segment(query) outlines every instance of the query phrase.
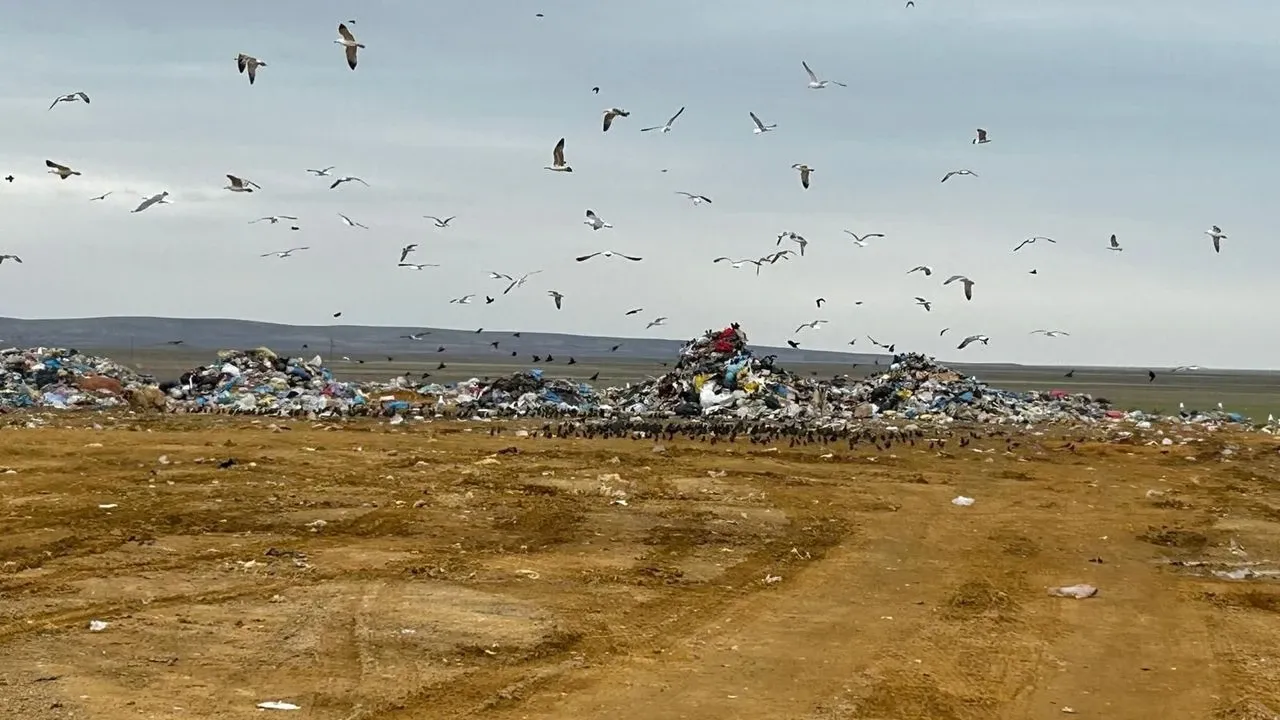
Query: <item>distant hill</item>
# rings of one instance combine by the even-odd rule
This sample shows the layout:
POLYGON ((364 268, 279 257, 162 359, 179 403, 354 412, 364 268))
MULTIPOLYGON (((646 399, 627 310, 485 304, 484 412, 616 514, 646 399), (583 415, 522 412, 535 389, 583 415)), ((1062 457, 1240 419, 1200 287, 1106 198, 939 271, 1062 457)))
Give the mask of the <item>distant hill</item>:
MULTIPOLYGON (((337 355, 406 354, 431 352, 439 345, 446 345, 455 356, 471 353, 482 357, 492 352, 489 342, 511 335, 511 331, 499 330, 482 332, 437 328, 342 325, 326 326, 300 326, 217 318, 102 317, 28 320, 0 317, 0 346, 55 346, 85 349, 106 348, 163 349, 179 339, 186 350, 213 350, 267 346, 282 354, 329 353, 330 345, 337 355), (421 342, 401 336, 428 331, 421 342)), ((666 360, 674 357, 685 340, 585 336, 553 333, 521 332, 522 346, 580 358, 607 357, 618 360, 666 360), (616 352, 610 352, 614 345, 622 345, 616 352)), ((870 363, 888 356, 759 346, 751 346, 757 354, 776 354, 783 363, 870 363)))

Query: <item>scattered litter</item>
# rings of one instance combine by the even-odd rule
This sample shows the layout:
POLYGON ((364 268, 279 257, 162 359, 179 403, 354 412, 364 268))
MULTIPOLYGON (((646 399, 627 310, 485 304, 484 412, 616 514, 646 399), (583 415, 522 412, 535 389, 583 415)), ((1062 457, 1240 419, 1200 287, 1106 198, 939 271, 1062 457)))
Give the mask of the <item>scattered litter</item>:
POLYGON ((1074 585, 1050 588, 1049 593, 1051 596, 1084 599, 1096 596, 1098 592, 1097 588, 1088 584, 1077 584, 1074 585))
POLYGON ((88 624, 88 629, 92 632, 101 632, 107 629, 109 625, 107 622, 98 620, 90 620, 88 624))
POLYGON ((118 508, 118 504, 114 503, 107 504, 99 504, 97 508, 107 510, 118 508))
POLYGON ((282 701, 265 701, 257 704, 257 708, 265 710, 297 710, 302 709, 298 705, 282 701))
POLYGON ((514 571, 516 574, 524 576, 530 578, 528 579, 536 580, 540 579, 540 574, 534 570, 528 569, 522 569, 514 571))
POLYGON ((963 496, 958 496, 950 500, 952 504, 957 506, 964 507, 972 506, 975 502, 974 498, 963 496))

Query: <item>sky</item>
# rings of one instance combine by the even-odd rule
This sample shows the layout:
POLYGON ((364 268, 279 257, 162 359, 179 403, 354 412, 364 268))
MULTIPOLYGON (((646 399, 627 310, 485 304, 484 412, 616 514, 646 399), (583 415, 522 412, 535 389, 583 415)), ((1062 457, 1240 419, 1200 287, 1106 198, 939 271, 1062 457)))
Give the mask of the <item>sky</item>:
POLYGON ((23 64, 0 85, 5 147, 0 153, 2 227, 0 249, 25 261, 0 263, 0 315, 25 318, 137 315, 234 318, 325 325, 338 310, 347 324, 503 329, 684 339, 737 320, 754 343, 837 350, 871 351, 867 337, 948 360, 1039 364, 1280 368, 1280 334, 1264 331, 1280 296, 1274 278, 1280 255, 1270 230, 1280 70, 1280 4, 1251 0, 1035 0, 933 0, 864 2, 495 0, 453 4, 398 0, 181 3, 67 1, 9 7, 0 40, 23 64), (807 251, 760 272, 711 263, 714 257, 756 258, 773 251, 783 230, 806 237, 807 251), (346 67, 335 26, 348 18, 363 49, 355 72, 346 67), (368 181, 337 187, 304 171, 329 166, 368 181), (253 87, 235 66, 241 51, 265 62, 253 87), (801 62, 847 86, 809 90, 801 62), (573 174, 544 171, 561 136, 573 174), (518 275, 541 270, 508 296, 490 271, 518 275), (300 231, 250 220, 276 213, 299 216, 300 231), (397 267, 399 248, 419 244, 409 261, 441 265, 419 271, 397 267), (261 184, 253 194, 225 191, 227 172, 261 184), (164 190, 173 202, 130 214, 143 197, 164 190), (46 173, 46 158, 83 172, 65 181, 46 173), (608 249, 645 258, 639 262, 575 256, 608 249), (974 280, 974 298, 941 281, 954 273, 974 280), (604 134, 601 112, 615 106, 631 111, 604 134), (1229 235, 1217 255, 1204 231, 1216 223, 1229 235), (594 232, 582 222, 588 207, 615 227, 594 232), (670 134, 643 131, 684 107, 670 134), (492 305, 448 303, 466 293, 499 298, 492 305), (814 167, 810 189, 802 190, 794 162, 814 167), (75 90, 89 93, 92 103, 49 103, 75 90), (884 233, 858 248, 843 231, 884 233), (754 136, 749 110, 778 129, 754 136), (311 247, 284 260, 260 254, 296 246, 311 247), (955 347, 968 334, 987 334, 990 344, 955 347), (694 207, 676 191, 707 195, 714 202, 694 207), (1017 251, 1013 247, 1034 234, 1054 238, 1017 251), (423 215, 458 216, 441 230, 423 215), (934 267, 931 278, 905 272, 920 263, 934 267), (558 312, 546 292, 553 288, 566 296, 558 312), (817 318, 830 321, 818 330, 794 328, 817 318), (978 174, 938 182, 956 168, 978 174), (1070 336, 1032 335, 1035 329, 1066 330, 1070 336), (370 228, 345 227, 340 212, 370 228), (980 126, 992 142, 970 143, 980 126), (1106 249, 1113 232, 1125 250, 1106 249))

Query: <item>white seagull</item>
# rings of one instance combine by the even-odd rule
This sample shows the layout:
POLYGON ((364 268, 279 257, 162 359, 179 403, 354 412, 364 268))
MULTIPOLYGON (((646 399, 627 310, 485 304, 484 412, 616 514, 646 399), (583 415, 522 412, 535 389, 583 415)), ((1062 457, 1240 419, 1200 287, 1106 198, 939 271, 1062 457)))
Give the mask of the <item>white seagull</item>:
POLYGON ((267 63, 263 62, 252 56, 241 53, 236 58, 239 72, 243 74, 247 72, 248 78, 251 85, 253 85, 256 79, 256 72, 259 67, 266 67, 267 63))
POLYGON ((764 261, 759 259, 745 259, 735 260, 725 256, 714 258, 713 263, 717 263, 725 261, 729 262, 731 267, 737 269, 741 268, 746 264, 753 264, 756 266, 758 274, 760 268, 764 261))
POLYGON ((367 226, 353 220, 347 216, 341 213, 337 213, 343 222, 345 224, 350 227, 360 227, 358 228, 368 229, 367 226))
POLYGON ((81 101, 87 104, 91 103, 88 95, 82 91, 75 92, 60 96, 54 100, 48 109, 50 110, 58 104, 62 102, 70 102, 81 101))
POLYGON ((564 154, 565 138, 562 137, 555 146, 553 150, 553 162, 552 166, 544 166, 544 169, 559 172, 573 172, 572 168, 566 162, 564 154))
POLYGON ((1182 372, 1197 371, 1201 369, 1201 366, 1195 365, 1188 365, 1184 366, 1179 366, 1171 369, 1171 372, 1175 373, 1182 372))
POLYGON ((58 175, 63 180, 64 180, 73 175, 79 176, 81 173, 63 165, 54 162, 50 160, 46 160, 46 166, 50 168, 49 173, 58 175))
POLYGON ((915 297, 916 303, 924 308, 927 312, 931 310, 931 303, 926 299, 922 297, 915 297))
POLYGON ((547 293, 550 297, 552 297, 556 306, 558 310, 562 308, 562 301, 565 295, 555 290, 548 290, 547 293))
POLYGON ((963 349, 973 342, 980 342, 984 345, 988 345, 990 337, 983 335, 973 335, 965 337, 957 347, 957 349, 963 349))
POLYGON ((659 130, 663 133, 669 133, 672 129, 672 125, 680 115, 684 112, 685 108, 683 105, 664 125, 644 128, 640 128, 642 132, 657 130, 659 130))
POLYGON ((951 177, 957 175, 970 175, 978 178, 978 175, 972 171, 967 169, 961 169, 948 172, 942 179, 940 182, 944 182, 951 177))
POLYGON ((802 329, 808 328, 816 330, 820 329, 822 325, 828 323, 830 320, 814 320, 807 323, 803 323, 797 327, 794 333, 799 333, 802 329))
POLYGON ((109 191, 101 195, 90 199, 91 202, 96 201, 105 200, 105 198, 112 194, 113 191, 109 191))
POLYGON ((906 274, 910 274, 918 271, 923 272, 927 276, 932 275, 933 271, 932 266, 923 265, 919 265, 906 272, 906 274))
POLYGON ((330 189, 334 189, 341 184, 353 181, 357 181, 363 184, 368 188, 369 184, 361 178, 353 176, 346 176, 337 179, 330 185, 330 189))
POLYGON ((832 80, 820 80, 814 72, 806 62, 802 60, 802 65, 810 79, 807 87, 814 90, 826 88, 830 83, 842 87, 848 87, 843 83, 832 80))
POLYGON ((668 318, 664 316, 655 319, 651 321, 646 325, 646 329, 648 329, 656 326, 660 326, 664 325, 668 318))
POLYGON ((866 247, 866 240, 874 237, 883 238, 886 236, 881 233, 870 233, 860 236, 845 228, 843 232, 852 236, 854 243, 860 247, 866 247))
POLYGON ((275 216, 265 216, 249 222, 249 224, 253 224, 264 221, 269 221, 272 225, 276 224, 283 219, 294 221, 298 221, 298 217, 290 216, 277 215, 275 216))
POLYGON ((440 265, 427 263, 419 264, 400 262, 398 266, 420 271, 427 267, 440 267, 440 265))
POLYGON ((456 216, 452 216, 442 219, 435 216, 422 216, 426 219, 429 219, 433 221, 436 227, 441 228, 446 228, 452 220, 456 219, 456 216))
POLYGON ((365 48, 363 44, 358 43, 353 35, 344 23, 340 23, 338 27, 339 38, 333 42, 344 46, 347 63, 351 70, 355 70, 357 65, 357 50, 365 48))
POLYGON ((1108 249, 1114 251, 1123 251, 1123 249, 1118 242, 1116 234, 1110 234, 1108 249))
POLYGON ((615 107, 603 110, 603 132, 607 132, 611 127, 613 122, 616 117, 628 117, 631 112, 615 107))
POLYGON ((806 164, 799 163, 793 164, 792 168, 799 171, 801 183, 804 189, 808 189, 810 185, 810 174, 815 170, 806 164))
POLYGON ((260 257, 267 257, 274 256, 282 259, 290 257, 294 252, 311 249, 304 245, 303 247, 299 247, 291 248, 286 250, 269 252, 261 255, 260 257))
POLYGON ((585 214, 586 218, 583 223, 590 226, 594 230, 598 230, 604 228, 612 228, 612 225, 604 221, 591 209, 587 209, 585 214))
POLYGON ((489 277, 492 279, 500 279, 508 281, 508 285, 504 290, 502 294, 507 294, 514 289, 523 286, 531 275, 543 272, 539 270, 526 273, 518 278, 513 277, 507 274, 490 271, 489 277))
POLYGON ((0 254, 0 264, 7 260, 12 260, 20 264, 24 263, 19 256, 12 254, 0 254))
POLYGON ((610 250, 600 251, 577 257, 576 262, 583 262, 597 256, 602 256, 606 258, 618 257, 626 260, 638 262, 642 260, 642 257, 630 256, 610 250))
POLYGON ((1219 226, 1213 225, 1209 231, 1205 231, 1205 234, 1211 238, 1215 252, 1220 252, 1220 241, 1229 237, 1224 233, 1222 232, 1219 226))
POLYGON ((967 300, 972 300, 972 289, 975 283, 964 275, 953 275, 943 283, 944 286, 958 280, 963 284, 965 296, 967 300))
POLYGON ((256 189, 262 189, 256 184, 251 181, 240 178, 230 174, 225 175, 229 180, 229 184, 223 188, 233 192, 252 192, 256 189))
POLYGON ((749 111, 749 114, 755 125, 753 132, 755 134, 760 134, 774 130, 778 126, 774 124, 765 125, 754 112, 749 111))
POLYGON ((143 211, 156 204, 165 204, 169 201, 165 200, 169 194, 166 190, 161 193, 145 198, 140 205, 130 212, 133 213, 138 213, 143 211))
POLYGON ((1029 334, 1042 334, 1047 337, 1052 338, 1060 336, 1070 336, 1069 332, 1058 330, 1048 330, 1038 329, 1030 332, 1029 334))
POLYGON ((473 294, 468 294, 458 298, 449 300, 449 304, 470 304, 472 299, 476 296, 473 294))
POLYGON ((1051 243, 1056 244, 1056 240, 1043 236, 1034 236, 1024 240, 1015 247, 1013 251, 1016 252, 1023 247, 1041 240, 1051 243))
POLYGON ((987 130, 980 128, 976 130, 976 137, 972 140, 972 144, 985 144, 989 142, 987 130))
POLYGON ((306 171, 313 174, 318 177, 325 177, 330 175, 335 166, 329 166, 322 169, 306 169, 306 171))
POLYGON ((693 205, 698 205, 704 203, 704 202, 709 204, 712 202, 710 198, 702 195, 697 195, 683 191, 676 191, 676 193, 684 196, 690 200, 693 205))

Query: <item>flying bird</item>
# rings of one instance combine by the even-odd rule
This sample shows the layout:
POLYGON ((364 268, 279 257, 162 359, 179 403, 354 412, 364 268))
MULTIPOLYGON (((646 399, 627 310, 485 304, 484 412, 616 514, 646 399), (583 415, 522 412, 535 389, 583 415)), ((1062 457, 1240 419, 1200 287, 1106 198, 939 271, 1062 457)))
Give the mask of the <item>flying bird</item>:
POLYGON ((252 56, 241 53, 236 57, 239 72, 243 74, 247 72, 248 78, 251 85, 253 85, 256 79, 256 72, 259 67, 266 67, 267 63, 263 62, 252 56))
POLYGON ((253 224, 264 221, 269 221, 272 225, 277 224, 280 220, 285 219, 297 222, 298 218, 293 216, 287 216, 277 215, 275 216, 265 216, 249 222, 248 224, 253 224))
POLYGON ((820 329, 822 325, 828 323, 830 320, 814 320, 807 323, 803 323, 797 327, 794 333, 799 333, 802 329, 808 328, 816 330, 820 329))
POLYGON ((353 220, 347 216, 341 213, 337 213, 343 222, 345 224, 350 227, 357 227, 365 229, 369 229, 367 226, 353 220))
POLYGON ((646 329, 648 329, 656 326, 660 326, 664 325, 668 318, 664 316, 655 319, 651 321, 646 325, 646 329))
POLYGON ((884 344, 877 341, 875 339, 868 335, 867 338, 871 343, 877 347, 884 349, 891 353, 895 352, 895 348, 896 344, 884 344))
POLYGON ((1205 234, 1211 238, 1215 252, 1215 253, 1220 252, 1220 241, 1229 237, 1222 232, 1219 226, 1213 225, 1209 231, 1205 231, 1205 234))
POLYGON ((431 333, 428 331, 422 331, 422 332, 399 336, 399 338, 404 339, 408 339, 414 341, 420 341, 425 339, 425 336, 431 333))
POLYGON ((101 195, 90 199, 91 202, 96 201, 105 200, 105 198, 112 194, 113 191, 109 191, 101 195))
POLYGON ((433 216, 427 215, 429 216, 422 216, 426 219, 429 219, 433 221, 436 227, 441 228, 446 228, 452 220, 456 219, 456 216, 452 216, 443 219, 433 216))
POLYGON ((798 342, 791 340, 787 340, 785 343, 793 349, 798 349, 800 346, 798 342))
POLYGON ((672 127, 677 118, 684 112, 685 108, 683 105, 664 125, 644 128, 640 128, 642 132, 657 130, 659 130, 663 133, 669 133, 672 129, 672 127))
POLYGON ((1171 372, 1175 373, 1182 372, 1198 371, 1198 370, 1202 369, 1201 366, 1195 365, 1186 365, 1184 366, 1179 366, 1171 369, 1171 372))
POLYGON ((925 276, 929 276, 933 274, 933 270, 931 266, 923 265, 919 265, 906 272, 906 274, 910 274, 918 271, 923 272, 925 276))
POLYGON ((406 267, 411 269, 420 271, 427 267, 440 267, 440 264, 429 264, 431 263, 418 264, 401 262, 396 266, 401 267, 406 267))
POLYGON ((1015 247, 1013 251, 1016 252, 1023 247, 1027 245, 1034 244, 1035 242, 1043 240, 1056 245, 1056 240, 1042 236, 1034 236, 1024 240, 1015 247))
POLYGON ((565 295, 555 290, 548 290, 547 293, 549 296, 553 298, 555 305, 558 310, 562 308, 562 301, 565 295))
POLYGON ((541 273, 542 270, 528 272, 518 278, 502 273, 490 272, 490 279, 504 279, 510 281, 502 294, 507 294, 514 289, 523 286, 531 275, 541 273))
POLYGON ((544 169, 560 172, 573 172, 572 168, 567 164, 564 156, 565 138, 562 137, 555 146, 553 150, 553 162, 552 166, 544 166, 544 169))
POLYGON ((731 267, 737 269, 741 268, 746 264, 755 264, 758 270, 763 261, 756 259, 746 259, 734 260, 724 255, 713 260, 713 263, 717 263, 726 261, 729 262, 731 267))
POLYGON ((583 262, 597 256, 602 256, 606 258, 617 257, 631 261, 641 261, 642 257, 631 256, 609 250, 604 251, 599 251, 589 254, 577 257, 576 262, 583 262))
POLYGON ((802 60, 802 65, 810 80, 806 87, 814 90, 826 88, 830 83, 842 87, 848 87, 843 83, 832 80, 820 80, 814 72, 806 62, 802 60))
POLYGON ((645 308, 635 308, 625 312, 623 316, 629 316, 637 314, 643 311, 645 308))
POLYGON ((820 309, 826 300, 825 298, 821 297, 815 299, 815 303, 816 307, 820 309))
POLYGON ((868 233, 862 236, 860 236, 853 232, 845 228, 844 232, 852 236, 854 243, 860 247, 865 247, 867 239, 874 237, 883 238, 886 236, 881 233, 868 233))
POLYGON ((697 195, 683 191, 676 191, 676 194, 682 195, 689 199, 694 206, 704 203, 712 203, 711 199, 702 195, 697 195))
POLYGON ((60 96, 55 99, 48 109, 50 110, 58 104, 62 102, 72 102, 81 101, 87 104, 91 103, 88 95, 82 91, 75 92, 60 96))
POLYGON ((401 248, 399 262, 402 263, 406 260, 407 256, 418 249, 418 244, 412 243, 401 248))
POLYGON ((810 185, 810 175, 814 170, 805 164, 801 164, 793 164, 792 168, 799 170, 801 184, 804 189, 808 189, 810 185))
POLYGON ((980 128, 976 130, 976 137, 972 140, 972 144, 985 144, 989 142, 987 130, 980 128))
POLYGON ((306 171, 313 174, 318 177, 324 177, 329 176, 331 172, 336 166, 329 166, 322 169, 306 169, 306 171))
POLYGON ((338 27, 338 32, 341 37, 333 42, 344 46, 347 63, 351 70, 355 70, 357 65, 357 50, 366 48, 363 44, 358 43, 353 35, 345 24, 340 23, 338 27))
POLYGON ((612 228, 612 225, 604 221, 591 209, 587 209, 585 214, 586 218, 583 222, 588 225, 594 230, 598 230, 604 228, 612 228))
POLYGON ((970 170, 966 169, 961 169, 948 172, 942 179, 940 182, 944 182, 951 177, 957 175, 970 175, 978 178, 978 175, 970 170))
POLYGON ((628 117, 631 112, 615 107, 603 110, 603 132, 607 132, 612 125, 615 117, 628 117))
POLYGON ((1109 245, 1108 249, 1112 251, 1123 251, 1123 249, 1118 242, 1116 234, 1111 234, 1109 240, 1109 245))
POLYGON ((975 283, 964 275, 953 275, 943 283, 944 286, 958 280, 963 284, 965 296, 967 300, 972 300, 972 289, 975 283))
POLYGON ((54 162, 50 160, 46 160, 46 166, 50 168, 49 173, 58 175, 63 180, 64 180, 73 175, 80 176, 81 172, 73 170, 66 166, 54 162))
POLYGON ((166 191, 161 192, 161 193, 145 198, 140 205, 130 212, 133 213, 138 213, 143 211, 156 204, 164 204, 168 202, 165 198, 170 194, 166 191))
POLYGON ((1058 330, 1048 330, 1038 329, 1030 332, 1029 334, 1042 334, 1047 337, 1070 336, 1069 332, 1058 330))
POLYGON ((285 250, 269 252, 261 255, 260 257, 267 257, 274 256, 282 259, 290 257, 295 252, 311 249, 304 245, 303 247, 296 247, 285 250))
POLYGON ((931 304, 927 299, 918 296, 914 298, 917 304, 923 307, 927 312, 931 310, 931 304))
POLYGON ((340 185, 348 182, 357 181, 363 184, 368 188, 369 184, 361 178, 353 176, 346 176, 337 179, 330 185, 330 189, 334 189, 340 185))
POLYGON ((24 263, 19 256, 12 254, 4 254, 0 256, 0 264, 7 260, 12 260, 20 264, 24 263))
POLYGON ((988 345, 990 337, 983 335, 970 335, 963 339, 956 349, 963 349, 973 342, 980 342, 984 345, 988 345))
POLYGON ((468 294, 458 298, 449 300, 449 304, 470 304, 472 300, 475 296, 474 294, 468 294))
POLYGON ((760 134, 774 130, 778 126, 775 124, 770 124, 768 125, 764 124, 754 112, 749 111, 749 114, 755 126, 753 130, 753 134, 760 134))
POLYGON ((230 174, 226 174, 229 184, 223 188, 233 192, 246 192, 250 193, 257 189, 262 189, 256 184, 251 181, 240 178, 230 174))

